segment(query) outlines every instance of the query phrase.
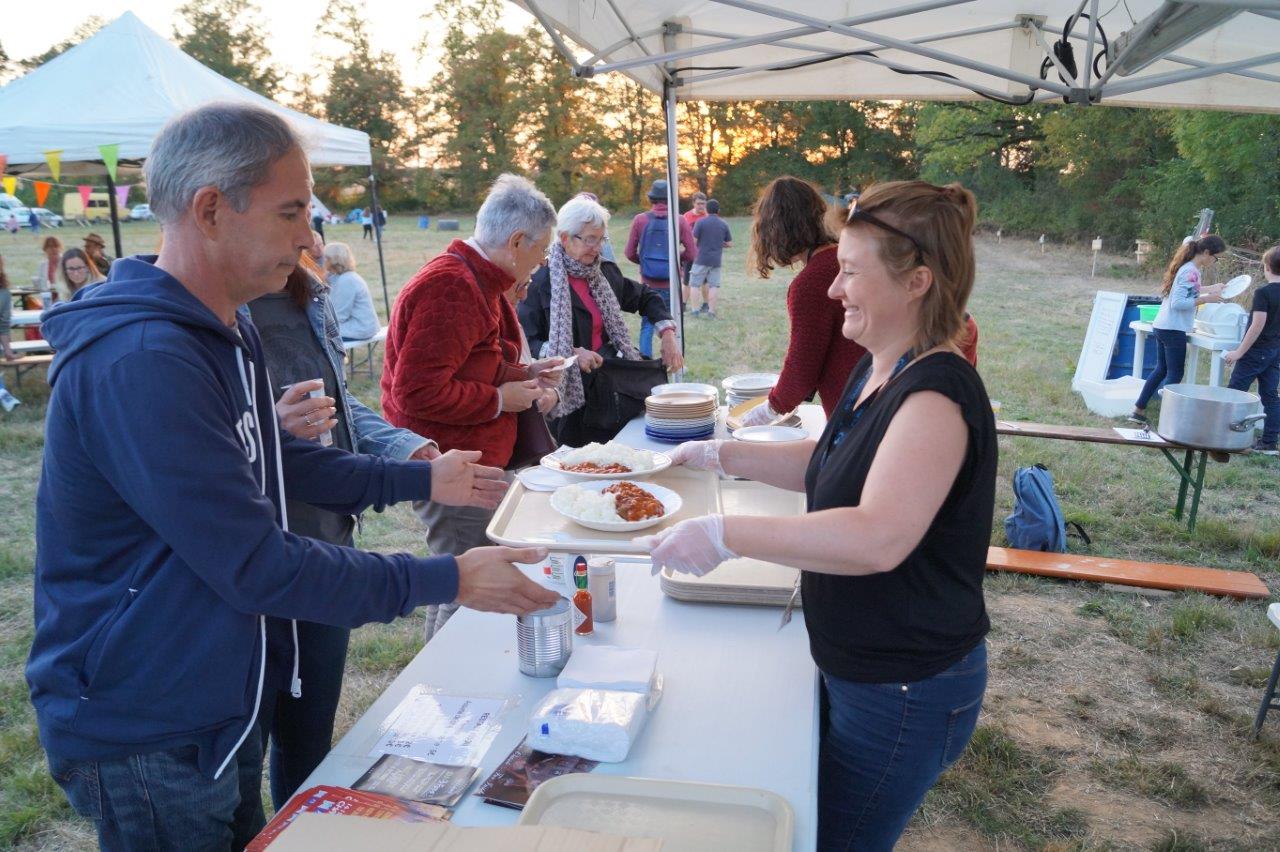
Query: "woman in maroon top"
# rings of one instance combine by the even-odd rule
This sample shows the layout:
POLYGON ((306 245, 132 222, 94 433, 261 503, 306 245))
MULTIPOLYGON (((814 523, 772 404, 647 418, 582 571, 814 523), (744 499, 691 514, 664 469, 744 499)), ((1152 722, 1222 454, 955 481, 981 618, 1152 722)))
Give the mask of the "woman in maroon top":
POLYGON ((828 207, 816 188, 802 179, 786 176, 773 180, 757 199, 751 233, 751 261, 761 277, 766 279, 774 268, 801 263, 805 265, 789 286, 787 297, 790 340, 778 382, 767 399, 744 416, 743 425, 765 424, 794 409, 817 392, 828 417, 839 400, 850 373, 865 352, 862 346, 842 336, 843 308, 826 294, 839 269, 836 257, 836 238, 825 222, 828 207))

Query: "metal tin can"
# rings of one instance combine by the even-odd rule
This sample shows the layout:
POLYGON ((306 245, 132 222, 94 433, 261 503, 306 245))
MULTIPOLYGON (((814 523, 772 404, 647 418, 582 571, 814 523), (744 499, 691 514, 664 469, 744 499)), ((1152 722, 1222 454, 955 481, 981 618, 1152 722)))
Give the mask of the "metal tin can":
POLYGON ((616 568, 614 560, 606 557, 593 557, 587 562, 588 586, 593 602, 593 617, 596 622, 610 622, 616 619, 616 568))
POLYGON ((569 599, 562 598, 548 608, 517 617, 517 639, 519 670, 524 674, 535 677, 554 677, 559 674, 566 664, 572 652, 572 623, 569 599))

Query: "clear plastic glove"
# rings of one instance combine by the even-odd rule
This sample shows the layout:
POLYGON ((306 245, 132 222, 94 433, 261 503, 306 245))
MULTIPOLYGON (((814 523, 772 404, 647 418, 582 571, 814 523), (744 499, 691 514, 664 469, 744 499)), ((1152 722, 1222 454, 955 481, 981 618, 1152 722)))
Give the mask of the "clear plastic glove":
POLYGON ((770 424, 780 416, 779 413, 774 411, 767 400, 750 410, 740 419, 743 427, 757 426, 770 424))
POLYGON ((657 575, 665 566, 679 572, 703 576, 725 561, 738 557, 724 542, 724 517, 718 513, 684 521, 655 535, 639 537, 633 540, 635 544, 650 550, 652 563, 651 573, 657 575))
POLYGON ((678 446, 670 454, 673 465, 681 465, 694 470, 709 470, 721 475, 725 474, 719 459, 721 447, 725 439, 708 440, 684 442, 678 446))

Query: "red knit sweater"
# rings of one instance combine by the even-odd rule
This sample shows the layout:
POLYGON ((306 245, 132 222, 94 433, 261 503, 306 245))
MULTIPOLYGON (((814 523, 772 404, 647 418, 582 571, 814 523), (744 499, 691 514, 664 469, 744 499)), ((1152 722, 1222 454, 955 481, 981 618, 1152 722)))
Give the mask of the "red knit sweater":
POLYGON ((835 245, 818 249, 788 288, 787 299, 790 339, 779 380, 769 396, 769 404, 777 412, 790 412, 817 391, 828 418, 839 401, 851 371, 866 351, 863 347, 843 337, 844 310, 839 301, 829 298, 827 292, 839 271, 835 245))
POLYGON ((526 369, 519 365, 520 341, 519 322, 504 293, 515 280, 461 240, 454 240, 444 252, 428 262, 402 290, 394 305, 388 331, 381 384, 384 413, 390 423, 436 440, 443 452, 452 449, 481 450, 483 464, 503 467, 509 462, 516 435, 516 414, 507 412, 499 414, 498 384, 524 377, 526 369), (462 261, 449 252, 466 257, 476 275, 462 261))

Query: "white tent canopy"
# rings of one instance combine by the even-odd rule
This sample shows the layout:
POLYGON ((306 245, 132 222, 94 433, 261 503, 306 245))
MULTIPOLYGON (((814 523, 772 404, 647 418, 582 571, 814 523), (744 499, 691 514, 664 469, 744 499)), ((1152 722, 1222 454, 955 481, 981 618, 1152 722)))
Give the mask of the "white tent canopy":
POLYGON ((225 78, 191 58, 128 11, 87 40, 0 89, 0 153, 7 154, 11 171, 22 172, 24 165, 43 166, 46 150, 61 150, 63 163, 102 161, 101 145, 118 143, 120 161, 144 160, 158 132, 171 117, 203 104, 218 101, 250 103, 269 109, 288 119, 307 143, 311 160, 316 165, 371 166, 369 135, 360 131, 332 125, 283 106, 225 78))
MULTIPOLYGON (((668 205, 677 211, 679 194, 675 106, 678 100, 971 100, 986 98, 1014 104, 1066 99, 1071 103, 1280 112, 1280 0, 928 0, 649 0, 624 4, 619 0, 511 0, 534 14, 580 78, 620 71, 662 96, 667 135, 668 205)), ((673 320, 683 341, 680 287, 671 287, 673 320)), ((667 235, 670 257, 678 256, 677 217, 671 216, 667 235)))
POLYGON ((1194 107, 1270 112, 1280 111, 1280 4, 1272 0, 1218 0, 1182 3, 1157 0, 912 0, 657 0, 624 4, 616 0, 519 0, 555 38, 562 35, 575 46, 561 45, 582 77, 619 70, 656 92, 672 81, 678 100, 811 99, 951 100, 991 97, 1048 100, 1065 96, 1112 105, 1194 107), (1077 19, 1070 35, 1077 73, 1063 75, 1051 56, 1067 20, 1081 13, 1097 15, 1110 49, 1097 63, 1098 75, 1085 67, 1104 52, 1102 34, 1089 16, 1077 19), (1043 81, 1040 68, 1047 59, 1051 64, 1043 81))

